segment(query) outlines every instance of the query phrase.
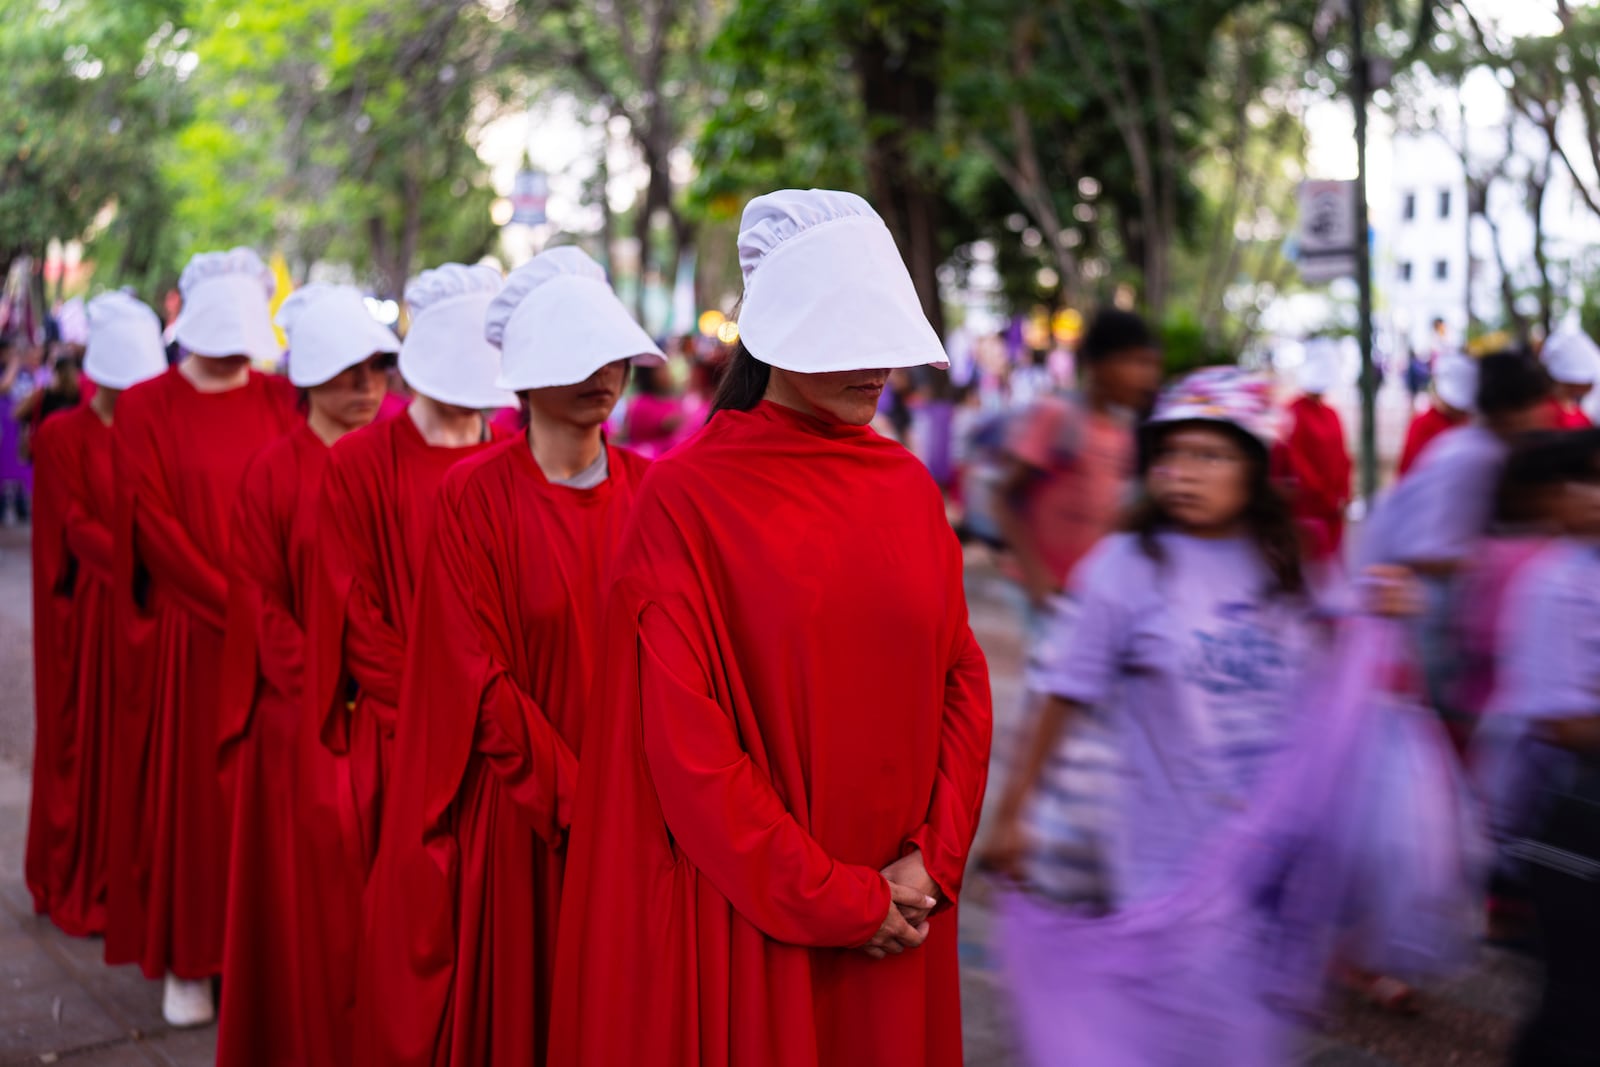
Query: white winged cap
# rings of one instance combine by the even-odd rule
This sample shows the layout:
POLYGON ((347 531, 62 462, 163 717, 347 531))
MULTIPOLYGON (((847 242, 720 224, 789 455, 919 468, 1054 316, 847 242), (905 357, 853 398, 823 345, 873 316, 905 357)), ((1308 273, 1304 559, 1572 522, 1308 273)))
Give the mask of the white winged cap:
POLYGON ((1552 379, 1560 384, 1593 385, 1600 377, 1600 347, 1586 334, 1575 327, 1553 333, 1546 342, 1542 354, 1547 371, 1552 379))
POLYGON ((180 276, 179 289, 183 299, 182 310, 174 326, 174 337, 183 348, 198 356, 217 358, 242 355, 264 362, 275 362, 282 353, 271 325, 270 300, 276 288, 273 276, 256 252, 245 246, 226 252, 201 253, 193 257, 180 276))
POLYGON ((392 332, 373 318, 360 291, 348 285, 311 284, 297 290, 288 297, 280 308, 276 320, 290 340, 289 379, 296 387, 307 388, 320 385, 378 353, 395 354, 400 350, 399 340, 392 332))
POLYGON ((949 365, 945 349, 924 314, 913 283, 886 224, 865 200, 853 193, 825 190, 782 190, 755 198, 745 207, 737 246, 746 289, 738 322, 742 342, 754 357, 772 366, 799 373, 813 373, 949 365))
POLYGON ((497 387, 501 353, 484 339, 484 325, 487 309, 504 284, 498 270, 484 265, 469 266, 453 263, 423 272, 406 286, 405 299, 411 313, 411 324, 400 350, 398 365, 402 377, 413 390, 442 403, 483 410, 514 406, 517 397, 497 387))
POLYGON ((153 310, 125 291, 109 291, 96 297, 87 304, 88 337, 83 366, 83 373, 98 386, 110 389, 125 389, 163 373, 168 366, 160 319, 153 310))
POLYGON ((546 251, 512 272, 500 294, 490 303, 484 330, 486 339, 503 353, 498 386, 515 391, 580 384, 607 364, 626 359, 637 365, 665 363, 664 355, 616 297, 600 265, 576 246, 563 246, 546 251))

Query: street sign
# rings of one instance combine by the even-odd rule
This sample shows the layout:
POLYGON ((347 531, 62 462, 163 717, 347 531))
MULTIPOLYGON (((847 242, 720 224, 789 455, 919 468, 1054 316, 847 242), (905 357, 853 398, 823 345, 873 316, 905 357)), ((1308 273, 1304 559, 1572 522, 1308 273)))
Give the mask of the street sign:
POLYGON ((516 174, 510 199, 513 210, 510 222, 531 226, 541 225, 547 221, 546 210, 548 198, 548 178, 544 173, 536 171, 522 171, 516 174))
POLYGON ((1297 256, 1302 278, 1309 283, 1321 283, 1356 274, 1357 245, 1354 200, 1356 189, 1356 182, 1316 180, 1301 182, 1298 198, 1300 221, 1297 256))

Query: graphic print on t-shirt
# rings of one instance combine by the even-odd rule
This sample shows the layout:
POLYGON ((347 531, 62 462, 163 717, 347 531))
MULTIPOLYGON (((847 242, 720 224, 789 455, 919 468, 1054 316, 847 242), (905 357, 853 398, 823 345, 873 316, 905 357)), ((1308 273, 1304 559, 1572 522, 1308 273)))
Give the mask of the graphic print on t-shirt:
POLYGON ((1284 694, 1292 657, 1272 613, 1262 611, 1260 605, 1244 602, 1219 602, 1210 619, 1190 631, 1183 670, 1186 679, 1200 695, 1205 710, 1204 743, 1215 757, 1213 764, 1219 776, 1216 787, 1236 796, 1248 793, 1258 777, 1265 759, 1278 749, 1283 734, 1284 694))

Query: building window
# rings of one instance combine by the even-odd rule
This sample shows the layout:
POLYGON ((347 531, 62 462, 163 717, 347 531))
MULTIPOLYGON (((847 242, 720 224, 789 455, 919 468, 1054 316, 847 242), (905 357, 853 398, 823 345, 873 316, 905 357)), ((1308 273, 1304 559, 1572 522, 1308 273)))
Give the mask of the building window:
POLYGON ((1404 221, 1411 221, 1415 218, 1416 208, 1416 193, 1405 193, 1403 200, 1402 217, 1404 221))
POLYGON ((1401 282, 1408 283, 1412 280, 1413 274, 1413 265, 1411 261, 1402 261, 1399 265, 1399 279, 1401 282))
POLYGON ((1434 276, 1436 280, 1443 281, 1448 280, 1449 276, 1449 265, 1447 260, 1441 259, 1435 262, 1434 267, 1434 276))
POLYGON ((1439 219, 1449 219, 1451 211, 1451 191, 1447 189, 1439 191, 1439 219))

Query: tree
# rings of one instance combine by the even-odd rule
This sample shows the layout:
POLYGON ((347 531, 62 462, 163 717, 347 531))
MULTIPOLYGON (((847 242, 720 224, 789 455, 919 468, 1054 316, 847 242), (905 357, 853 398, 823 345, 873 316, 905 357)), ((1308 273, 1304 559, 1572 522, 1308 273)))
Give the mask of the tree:
POLYGON ((186 109, 182 83, 188 69, 181 24, 182 0, 128 0, 113 6, 73 0, 42 4, 27 0, 0 0, 0 61, 6 90, 0 104, 0 277, 20 255, 41 258, 50 240, 71 241, 97 235, 114 260, 108 273, 117 279, 149 283, 158 260, 160 206, 163 196, 158 165, 171 131, 183 121, 186 109))

